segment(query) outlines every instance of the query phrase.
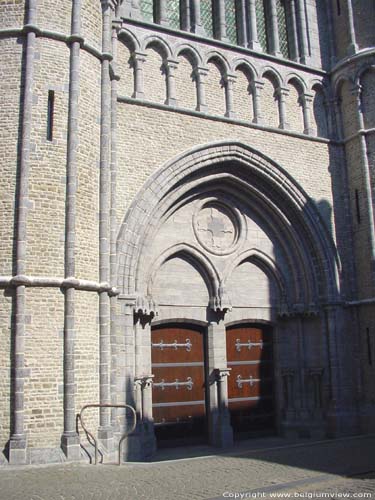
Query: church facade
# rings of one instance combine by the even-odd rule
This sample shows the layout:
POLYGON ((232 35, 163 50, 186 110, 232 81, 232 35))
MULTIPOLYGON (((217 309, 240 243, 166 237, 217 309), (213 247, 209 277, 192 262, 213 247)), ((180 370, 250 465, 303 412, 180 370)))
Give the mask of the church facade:
POLYGON ((132 414, 123 405, 135 407, 138 425, 122 445, 123 460, 149 460, 158 447, 205 442, 224 449, 240 439, 270 435, 319 438, 375 432, 375 247, 374 216, 375 148, 375 7, 372 0, 71 0, 6 0, 1 3, 0 43, 2 48, 0 211, 0 420, 1 464, 24 464, 88 459, 92 451, 78 416, 86 405, 84 424, 97 439, 102 455, 116 450, 122 435, 132 426, 132 414))

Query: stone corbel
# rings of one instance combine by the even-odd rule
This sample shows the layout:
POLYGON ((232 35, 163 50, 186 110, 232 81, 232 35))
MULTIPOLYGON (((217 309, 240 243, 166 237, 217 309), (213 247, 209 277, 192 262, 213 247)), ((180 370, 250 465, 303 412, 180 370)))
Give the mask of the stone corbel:
POLYGON ((219 287, 215 296, 210 299, 210 307, 216 312, 222 312, 224 313, 232 310, 232 306, 230 298, 223 284, 221 283, 219 287))
POLYGON ((158 315, 158 309, 157 305, 154 301, 151 296, 136 295, 135 308, 135 313, 139 315, 146 316, 152 318, 158 315))

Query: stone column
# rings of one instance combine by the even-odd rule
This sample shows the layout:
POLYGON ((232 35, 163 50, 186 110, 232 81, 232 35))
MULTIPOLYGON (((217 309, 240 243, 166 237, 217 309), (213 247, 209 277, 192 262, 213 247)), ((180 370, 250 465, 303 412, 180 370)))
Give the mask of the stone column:
MULTIPOLYGON (((113 12, 111 6, 106 0, 102 0, 102 49, 101 80, 101 112, 100 135, 100 167, 99 190, 99 279, 101 283, 109 284, 110 278, 110 220, 109 216, 110 208, 110 139, 111 117, 111 85, 110 78, 111 44, 112 29, 111 25, 113 12)), ((111 358, 110 341, 110 301, 108 291, 99 291, 99 379, 100 404, 110 404, 111 400, 110 389, 110 362, 111 358)), ((110 408, 100 408, 100 423, 98 431, 98 436, 105 448, 111 451, 113 443, 113 435, 110 423, 110 408)))
POLYGON ((156 22, 161 25, 166 26, 170 25, 169 24, 168 19, 167 4, 167 0, 158 0, 157 4, 156 15, 156 22))
POLYGON ((230 118, 234 118, 235 116, 234 105, 233 90, 233 86, 236 80, 236 76, 234 75, 229 75, 229 74, 224 77, 225 83, 226 106, 226 111, 225 116, 230 118))
POLYGON ((281 87, 277 89, 275 93, 277 97, 278 101, 279 109, 279 121, 280 119, 279 128, 281 129, 285 129, 289 128, 287 121, 285 99, 289 93, 289 89, 281 87))
POLYGON ((123 0, 120 10, 120 17, 125 17, 138 20, 142 20, 142 17, 139 4, 139 0, 123 0))
POLYGON ((308 374, 313 386, 313 398, 312 405, 314 410, 321 410, 322 406, 322 382, 323 368, 310 368, 308 374))
POLYGON ((214 446, 227 447, 233 445, 233 432, 230 423, 228 408, 228 402, 227 383, 226 378, 229 372, 227 367, 226 348, 226 332, 224 322, 221 320, 210 322, 208 329, 208 365, 211 383, 209 387, 209 413, 210 417, 209 428, 210 441, 214 446))
POLYGON ((347 53, 348 55, 352 55, 358 52, 358 45, 356 42, 356 38, 354 20, 353 11, 352 0, 346 0, 347 2, 348 19, 349 29, 349 34, 350 42, 348 47, 347 48, 347 53))
POLYGON ((213 20, 214 18, 214 30, 215 38, 224 41, 228 41, 226 31, 225 3, 225 0, 216 0, 214 3, 213 20))
MULTIPOLYGON (((375 243, 374 210, 373 190, 372 186, 368 147, 365 134, 361 133, 358 137, 360 153, 360 159, 365 195, 365 200, 368 223, 369 239, 370 252, 372 264, 371 268, 372 274, 372 283, 375 283, 375 243)), ((360 85, 355 85, 352 89, 352 95, 354 95, 356 100, 356 114, 355 118, 357 122, 357 130, 366 130, 362 109, 361 95, 362 89, 360 85)))
POLYGON ((175 73, 177 69, 178 65, 178 61, 170 60, 168 59, 166 62, 167 86, 167 98, 165 104, 175 107, 177 106, 176 90, 175 73))
POLYGON ((216 439, 216 446, 225 447, 230 447, 233 443, 233 431, 230 424, 230 415, 228 407, 228 391, 227 378, 230 374, 231 368, 215 368, 214 372, 217 388, 218 411, 219 413, 218 424, 216 431, 217 434, 216 439))
POLYGON ((202 24, 201 19, 200 4, 200 0, 192 0, 192 14, 191 18, 192 20, 191 27, 191 31, 199 35, 205 36, 206 35, 205 30, 202 24))
POLYGON ((253 104, 254 116, 252 122, 258 124, 262 124, 263 122, 262 112, 261 107, 261 93, 264 86, 264 82, 254 80, 252 83, 253 104))
POLYGON ((246 1, 248 0, 241 0, 236 4, 237 8, 237 25, 238 41, 239 45, 246 47, 248 46, 247 20, 247 16, 246 1))
POLYGON ((277 12, 276 5, 276 0, 268 0, 269 25, 270 27, 267 34, 269 39, 270 50, 271 54, 278 57, 282 57, 280 49, 279 35, 278 28, 277 12))
POLYGON ((208 69, 200 67, 197 67, 194 72, 197 88, 197 104, 196 111, 206 112, 207 110, 206 98, 205 87, 205 79, 208 73, 208 69))
MULTIPOLYGON (((76 207, 77 173, 77 157, 79 144, 78 139, 79 102, 80 84, 80 45, 82 41, 80 36, 81 26, 81 0, 74 0, 72 6, 69 87, 68 122, 67 138, 66 201, 65 255, 65 278, 74 278, 75 272, 75 229, 76 207)), ((75 358, 74 354, 75 346, 75 290, 73 286, 65 289, 64 300, 64 430, 61 440, 62 449, 69 460, 80 460, 80 455, 79 437, 76 431, 75 384, 75 358)))
MULTIPOLYGON (((117 252, 116 248, 117 238, 116 194, 117 178, 117 94, 119 77, 117 74, 117 57, 118 35, 121 25, 121 20, 114 20, 112 24, 112 51, 113 57, 112 66, 111 89, 111 149, 110 172, 111 193, 110 198, 110 280, 112 288, 115 288, 117 276, 117 252)), ((116 321, 117 315, 117 295, 111 293, 110 298, 110 328, 111 350, 111 400, 112 404, 117 404, 117 360, 118 356, 117 335, 117 325, 116 321)), ((118 409, 112 409, 111 414, 111 424, 114 431, 118 425, 117 420, 118 409)))
POLYGON ((249 34, 248 47, 253 50, 262 51, 262 48, 258 40, 257 22, 256 15, 256 4, 255 0, 249 0, 249 34))
MULTIPOLYGON (((126 352, 128 357, 132 358, 132 366, 128 365, 128 379, 130 384, 133 377, 134 380, 134 399, 137 415, 137 425, 135 433, 131 437, 127 446, 124 450, 125 458, 135 460, 149 460, 153 455, 156 449, 156 444, 152 414, 152 382, 153 376, 151 373, 151 320, 155 313, 148 308, 140 310, 136 304, 135 323, 133 327, 134 336, 132 340, 128 337, 126 352)), ((132 389, 129 384, 129 391, 132 389)))
POLYGON ((136 51, 133 55, 134 73, 134 92, 132 97, 140 99, 144 99, 144 75, 143 66, 146 60, 146 54, 141 52, 136 51))
POLYGON ((192 26, 191 17, 191 9, 190 4, 191 4, 190 0, 180 0, 181 23, 181 29, 186 31, 190 31, 192 26))
POLYGON ((312 125, 311 108, 311 106, 313 101, 313 97, 311 94, 303 93, 300 98, 303 110, 304 128, 304 134, 312 136, 316 135, 316 132, 312 125))
MULTIPOLYGON (((21 135, 19 176, 18 205, 16 228, 16 274, 21 277, 26 274, 27 230, 27 218, 29 207, 29 198, 30 141, 32 122, 32 114, 34 79, 35 42, 37 29, 36 24, 36 18, 37 4, 36 0, 29 0, 27 7, 27 27, 25 31, 24 87, 22 115, 21 119, 22 131, 21 135)), ((9 442, 9 464, 25 464, 27 460, 27 443, 24 425, 24 392, 25 370, 25 326, 26 304, 26 289, 21 279, 19 284, 16 284, 15 297, 15 322, 14 326, 13 355, 14 363, 12 377, 12 406, 11 425, 12 431, 9 442)))
POLYGON ((301 50, 300 57, 300 62, 303 64, 308 64, 309 60, 309 51, 308 36, 306 20, 306 13, 304 0, 297 0, 297 14, 298 22, 300 37, 300 46, 301 50))
POLYGON ((282 424, 283 430, 283 434, 288 437, 296 436, 297 432, 296 425, 295 393, 295 369, 285 368, 281 370, 281 375, 283 383, 284 403, 285 403, 284 410, 285 412, 284 416, 284 420, 282 424))
POLYGON ((299 47, 298 32, 297 21, 296 0, 290 0, 289 4, 291 24, 290 48, 291 59, 298 62, 300 61, 299 47))

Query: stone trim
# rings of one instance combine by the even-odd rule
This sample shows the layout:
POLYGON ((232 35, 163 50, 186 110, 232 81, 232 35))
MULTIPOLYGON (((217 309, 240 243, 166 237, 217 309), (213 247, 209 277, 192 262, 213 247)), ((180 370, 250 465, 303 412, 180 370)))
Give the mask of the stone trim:
POLYGON ((26 287, 40 287, 71 288, 79 290, 102 293, 100 292, 106 292, 111 295, 118 295, 119 291, 114 287, 113 287, 106 282, 99 282, 79 279, 74 277, 63 278, 55 277, 42 277, 40 276, 36 277, 25 275, 16 275, 14 276, 0 276, 0 288, 16 287, 22 285, 26 287))
POLYGON ((160 110, 179 113, 187 115, 199 117, 200 119, 204 119, 216 121, 220 121, 239 125, 251 128, 262 130, 267 132, 281 134, 302 139, 326 144, 341 145, 342 141, 333 140, 320 137, 316 137, 284 129, 281 129, 239 119, 222 115, 210 115, 202 109, 203 110, 189 110, 189 109, 173 107, 168 105, 142 99, 137 99, 132 97, 118 96, 117 100, 124 103, 158 109, 160 110))
POLYGON ((13 37, 17 38, 21 36, 27 36, 27 34, 31 32, 35 34, 39 38, 45 38, 63 42, 69 45, 73 42, 79 41, 82 50, 87 52, 101 61, 109 56, 112 58, 112 54, 107 54, 103 52, 86 42, 84 38, 80 36, 78 40, 74 37, 50 30, 41 29, 36 26, 25 25, 23 28, 16 28, 0 29, 0 39, 9 37, 13 37))
POLYGON ((157 24, 127 18, 123 23, 124 26, 128 25, 147 29, 156 32, 160 32, 173 35, 177 38, 181 38, 198 42, 208 46, 213 46, 220 49, 220 48, 234 52, 242 53, 264 61, 268 61, 275 62, 283 66, 285 66, 298 69, 302 71, 315 74, 321 76, 328 76, 330 72, 315 67, 302 64, 292 60, 274 56, 268 53, 260 52, 251 49, 240 45, 233 45, 222 40, 208 38, 201 36, 197 33, 172 29, 168 27, 157 24))

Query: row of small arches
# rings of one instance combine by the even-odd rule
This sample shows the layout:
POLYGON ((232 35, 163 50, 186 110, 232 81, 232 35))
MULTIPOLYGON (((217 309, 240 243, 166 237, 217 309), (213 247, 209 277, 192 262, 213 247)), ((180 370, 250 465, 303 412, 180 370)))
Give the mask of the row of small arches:
POLYGON ((138 52, 124 41, 120 41, 117 56, 117 72, 120 77, 118 91, 120 96, 134 97, 157 103, 171 105, 178 108, 202 111, 211 115, 227 117, 266 126, 280 128, 300 133, 327 138, 329 134, 327 107, 327 99, 322 85, 318 82, 312 83, 312 87, 307 90, 307 84, 297 75, 292 74, 284 79, 272 68, 267 67, 259 74, 247 60, 239 59, 231 67, 218 53, 212 53, 202 65, 194 53, 187 48, 182 48, 176 57, 172 59, 163 47, 152 39, 143 52, 138 52))

